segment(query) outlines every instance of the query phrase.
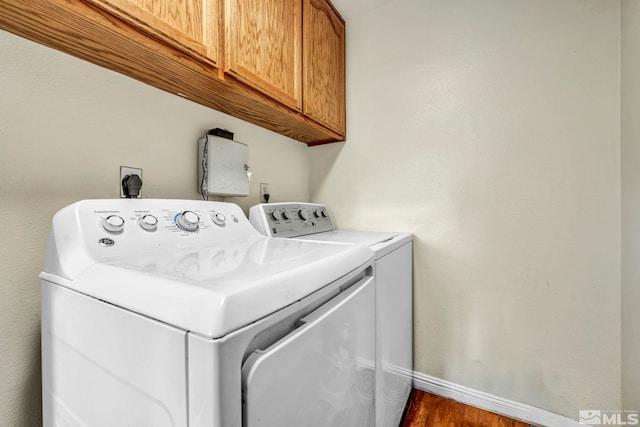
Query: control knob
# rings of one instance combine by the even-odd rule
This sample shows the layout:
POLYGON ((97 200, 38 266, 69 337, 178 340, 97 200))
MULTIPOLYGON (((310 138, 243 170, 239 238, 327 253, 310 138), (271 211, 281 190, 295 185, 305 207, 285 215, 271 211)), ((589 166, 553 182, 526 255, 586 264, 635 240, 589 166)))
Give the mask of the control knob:
POLYGON ((317 218, 321 218, 326 217, 326 213, 324 209, 320 208, 316 209, 315 208, 314 215, 317 218))
POLYGON ((138 222, 141 228, 147 231, 154 231, 157 229, 158 219, 154 215, 146 214, 140 218, 138 222))
POLYGON ((110 215, 103 220, 103 228, 107 231, 113 233, 118 233, 123 231, 125 222, 123 218, 117 215, 110 215))
POLYGON ((289 218, 289 213, 287 211, 283 210, 282 213, 282 218, 285 220, 289 220, 290 216, 289 218))
POLYGON ((273 220, 278 221, 281 219, 282 219, 282 215, 281 211, 277 210, 275 210, 271 212, 271 216, 273 220))
POLYGON ((308 220, 309 216, 308 212, 304 209, 300 209, 298 212, 298 216, 301 218, 299 219, 306 220, 304 221, 308 220))
POLYGON ((212 220, 216 225, 220 226, 224 226, 226 221, 226 217, 224 214, 220 213, 216 213, 212 216, 212 220))
POLYGON ((186 210, 176 215, 175 222, 178 226, 180 228, 186 231, 190 232, 194 232, 198 230, 199 217, 196 213, 192 211, 186 210))

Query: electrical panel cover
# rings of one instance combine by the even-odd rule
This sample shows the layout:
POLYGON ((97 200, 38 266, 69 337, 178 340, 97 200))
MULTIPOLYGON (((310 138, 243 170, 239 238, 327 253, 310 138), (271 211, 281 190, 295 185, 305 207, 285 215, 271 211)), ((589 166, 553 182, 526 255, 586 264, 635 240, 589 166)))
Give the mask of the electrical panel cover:
POLYGON ((198 191, 205 196, 211 195, 218 196, 249 196, 248 158, 248 145, 222 137, 211 135, 206 135, 198 141, 198 191))

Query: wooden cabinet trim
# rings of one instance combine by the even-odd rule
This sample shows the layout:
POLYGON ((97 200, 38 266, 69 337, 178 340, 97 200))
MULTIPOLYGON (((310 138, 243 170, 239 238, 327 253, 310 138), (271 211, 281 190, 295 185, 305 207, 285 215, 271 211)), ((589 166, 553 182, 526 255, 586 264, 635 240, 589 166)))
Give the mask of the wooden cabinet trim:
POLYGON ((325 14, 331 23, 334 31, 339 37, 343 37, 345 28, 344 27, 345 23, 337 11, 334 7, 329 1, 317 0, 309 0, 311 5, 317 9, 325 13, 325 14))

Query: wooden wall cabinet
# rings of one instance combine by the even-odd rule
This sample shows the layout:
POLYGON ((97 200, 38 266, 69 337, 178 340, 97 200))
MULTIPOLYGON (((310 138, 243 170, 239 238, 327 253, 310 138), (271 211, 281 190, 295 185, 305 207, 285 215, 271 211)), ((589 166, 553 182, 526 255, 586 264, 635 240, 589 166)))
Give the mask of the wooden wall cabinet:
POLYGON ((219 37, 221 9, 220 0, 85 0, 90 3, 107 10, 115 16, 144 31, 163 40, 176 48, 210 62, 214 65, 219 65, 220 35, 219 37))
POLYGON ((344 56, 344 22, 327 0, 8 0, 1 0, 0 5, 0 28, 104 67, 310 145, 341 141, 345 139, 344 56))
POLYGON ((345 25, 343 20, 327 0, 304 0, 304 27, 303 44, 304 60, 303 64, 304 74, 303 83, 304 103, 304 114, 344 136, 346 124, 345 101, 345 25))
POLYGON ((225 17, 225 73, 268 95, 294 110, 301 111, 302 107, 301 62, 302 46, 302 10, 300 0, 226 0, 224 9, 225 17))

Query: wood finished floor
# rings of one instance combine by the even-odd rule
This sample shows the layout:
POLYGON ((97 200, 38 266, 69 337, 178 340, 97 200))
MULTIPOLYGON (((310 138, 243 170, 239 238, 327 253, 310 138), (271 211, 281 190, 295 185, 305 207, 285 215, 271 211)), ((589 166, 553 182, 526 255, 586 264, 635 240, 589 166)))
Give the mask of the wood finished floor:
POLYGON ((400 427, 529 427, 529 424, 492 413, 451 400, 422 391, 414 389, 411 394, 408 408, 400 427))

